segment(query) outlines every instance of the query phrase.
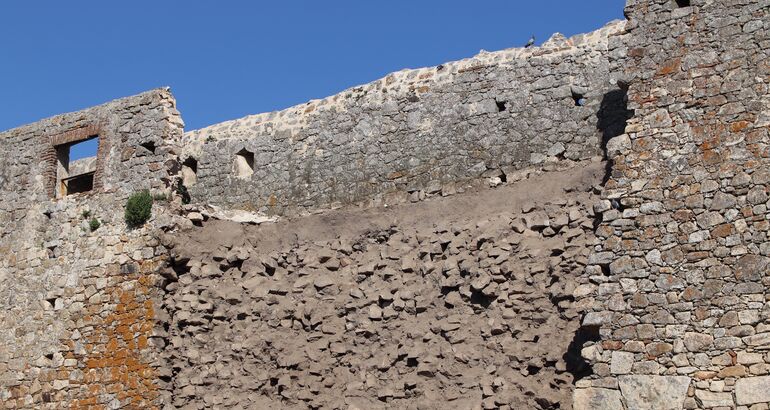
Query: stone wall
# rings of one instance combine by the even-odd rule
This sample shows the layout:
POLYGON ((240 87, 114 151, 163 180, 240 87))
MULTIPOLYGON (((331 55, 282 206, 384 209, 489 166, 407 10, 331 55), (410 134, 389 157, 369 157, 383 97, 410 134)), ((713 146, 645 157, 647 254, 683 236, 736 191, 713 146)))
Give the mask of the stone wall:
POLYGON ((602 137, 622 133, 622 119, 618 130, 617 107, 623 98, 609 69, 609 39, 622 33, 624 22, 615 22, 596 32, 567 39, 557 34, 542 47, 484 52, 473 58, 422 69, 401 71, 369 84, 353 88, 334 96, 280 111, 252 116, 189 132, 184 155, 197 161, 197 184, 189 189, 194 201, 281 214, 354 203, 391 203, 438 194, 454 193, 464 182, 490 178, 517 179, 517 171, 525 168, 552 169, 602 154, 602 137), (234 169, 236 154, 245 150, 253 157, 253 170, 240 175, 234 169))
POLYGON ((449 403, 459 408, 556 408, 597 409, 735 408, 757 410, 770 408, 770 239, 770 75, 769 0, 627 0, 627 20, 569 40, 555 34, 543 47, 505 50, 431 68, 404 71, 326 99, 185 133, 169 90, 161 89, 0 133, 0 408, 314 407, 415 407, 449 403), (94 191, 62 197, 61 146, 99 135, 98 155, 71 168, 94 170, 94 191), (256 227, 210 219, 217 212, 196 213, 210 205, 288 215, 327 209, 325 213, 256 227), (142 188, 172 199, 156 203, 149 226, 129 231, 122 218, 126 196, 142 188), (597 164, 600 154, 609 158, 604 178, 573 179, 597 164), (395 206, 329 212, 327 208, 354 204, 395 206), (179 207, 186 194, 176 183, 184 180, 195 205, 179 207), (546 179, 556 177, 562 185, 548 196, 546 179), (368 226, 372 229, 335 234, 337 229, 368 226), (448 205, 465 203, 452 217, 448 205), (470 187, 474 192, 444 198, 470 187))
POLYGON ((770 34, 770 1, 705 1, 679 2, 663 0, 630 0, 627 5, 628 59, 625 63, 630 108, 636 112, 622 135, 609 141, 608 150, 614 163, 603 196, 607 199, 595 208, 603 217, 596 234, 602 239, 598 250, 591 257, 589 271, 596 289, 589 299, 595 310, 582 320, 586 328, 600 328, 601 342, 585 347, 584 356, 593 363, 594 377, 580 382, 576 398, 582 408, 736 408, 767 409, 770 402, 770 296, 767 290, 770 283, 770 218, 768 196, 770 180, 770 34))
POLYGON ((169 344, 163 349, 170 369, 174 369, 172 403, 175 408, 198 409, 212 408, 447 409, 569 409, 573 383, 589 369, 580 357, 579 308, 572 297, 589 282, 583 277, 590 250, 595 243, 592 204, 599 198, 590 193, 605 173, 601 162, 481 192, 373 210, 347 210, 255 227, 209 219, 201 226, 177 233, 169 239, 173 257, 163 307, 166 312, 169 344))
POLYGON ((122 218, 125 199, 130 193, 140 189, 167 190, 166 182, 173 178, 173 150, 182 136, 182 124, 173 98, 167 90, 156 90, 78 112, 56 116, 37 123, 0 133, 0 320, 0 408, 146 408, 159 403, 164 387, 153 351, 157 271, 165 253, 156 240, 154 230, 170 221, 162 206, 156 206, 155 217, 148 228, 128 231, 122 218), (100 141, 96 165, 98 182, 94 191, 55 199, 56 144, 88 137, 98 133, 100 141), (99 221, 99 228, 92 230, 91 219, 99 221))

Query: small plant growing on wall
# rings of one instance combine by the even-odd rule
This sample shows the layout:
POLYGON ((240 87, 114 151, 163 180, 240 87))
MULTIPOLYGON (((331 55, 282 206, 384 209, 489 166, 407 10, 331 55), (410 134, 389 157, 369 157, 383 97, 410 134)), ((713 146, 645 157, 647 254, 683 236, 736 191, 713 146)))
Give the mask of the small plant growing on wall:
POLYGON ((91 215, 91 211, 89 210, 84 210, 83 212, 82 210, 82 215, 83 219, 88 219, 91 215))
POLYGON ((96 218, 94 216, 89 222, 89 227, 91 231, 92 232, 96 231, 101 226, 101 222, 96 218))
POLYGON ((131 195, 128 199, 125 210, 125 220, 129 228, 134 229, 142 226, 150 219, 152 210, 153 198, 149 191, 145 190, 131 195))

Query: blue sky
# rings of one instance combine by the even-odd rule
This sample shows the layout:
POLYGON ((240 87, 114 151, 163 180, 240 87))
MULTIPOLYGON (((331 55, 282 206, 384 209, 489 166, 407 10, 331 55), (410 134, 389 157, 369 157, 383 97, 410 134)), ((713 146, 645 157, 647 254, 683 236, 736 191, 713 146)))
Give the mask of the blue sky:
POLYGON ((623 18, 624 0, 486 0, 392 0, 375 2, 362 0, 188 1, 29 1, 1 2, 0 7, 0 131, 64 112, 69 112, 161 86, 170 86, 189 130, 251 114, 275 110, 333 94, 354 85, 367 83, 399 69, 434 65, 475 55, 480 49, 495 50, 523 45, 533 33, 540 44, 556 31, 569 35, 597 29, 611 20, 623 18))

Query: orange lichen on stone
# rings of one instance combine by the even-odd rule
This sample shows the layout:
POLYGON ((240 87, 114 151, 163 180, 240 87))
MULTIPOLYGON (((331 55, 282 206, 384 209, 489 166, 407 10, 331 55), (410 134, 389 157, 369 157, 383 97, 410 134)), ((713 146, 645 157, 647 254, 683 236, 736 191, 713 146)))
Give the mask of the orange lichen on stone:
MULTIPOLYGON (((151 275, 141 274, 135 274, 116 278, 116 283, 105 289, 105 297, 101 302, 86 306, 88 313, 85 317, 91 325, 90 331, 82 330, 85 354, 79 357, 73 353, 74 341, 64 341, 71 348, 64 357, 77 359, 84 371, 81 382, 85 388, 78 391, 70 402, 71 407, 86 409, 103 408, 102 396, 107 393, 115 395, 122 405, 132 408, 157 408, 158 388, 156 382, 157 373, 145 358, 150 345, 148 341, 152 331, 155 310, 152 301, 148 297, 154 280, 151 275)), ((151 272, 160 265, 154 262, 142 263, 142 269, 151 272)), ((57 379, 69 379, 70 369, 61 367, 57 379)))
POLYGON ((682 58, 675 58, 665 62, 662 67, 658 70, 658 75, 668 75, 676 72, 680 70, 682 66, 682 58))

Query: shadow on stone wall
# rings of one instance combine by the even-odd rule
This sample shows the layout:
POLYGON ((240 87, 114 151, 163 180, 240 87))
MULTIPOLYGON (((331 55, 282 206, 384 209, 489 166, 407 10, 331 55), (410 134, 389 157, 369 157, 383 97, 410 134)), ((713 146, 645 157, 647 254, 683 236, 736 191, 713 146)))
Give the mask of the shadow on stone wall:
POLYGON ((569 345, 567 351, 563 356, 566 366, 567 372, 573 375, 573 384, 583 378, 593 374, 591 366, 581 355, 581 351, 585 343, 590 341, 595 342, 600 340, 599 327, 591 327, 585 326, 579 328, 576 332, 573 339, 569 345))
MULTIPOLYGON (((627 90, 627 85, 621 83, 619 88, 604 94, 597 116, 598 120, 597 127, 601 134, 601 146, 605 162, 605 174, 602 179, 602 187, 610 179, 613 166, 613 161, 607 153, 607 143, 613 138, 621 135, 625 132, 626 122, 633 117, 634 111, 628 109, 627 90)), ((577 331, 566 352, 563 357, 566 363, 568 372, 574 376, 574 382, 592 374, 591 365, 581 356, 581 350, 586 342, 597 342, 600 338, 598 326, 581 326, 577 331)), ((601 220, 601 215, 594 222, 594 228, 598 227, 601 220)))
POLYGON ((609 158, 607 151, 607 144, 609 140, 623 134, 625 131, 626 122, 635 115, 633 110, 628 109, 627 92, 627 85, 623 84, 619 84, 620 88, 616 89, 604 94, 599 110, 596 115, 598 119, 597 126, 598 130, 601 131, 601 146, 606 164, 606 173, 602 185, 610 178, 612 169, 612 158, 609 158))

